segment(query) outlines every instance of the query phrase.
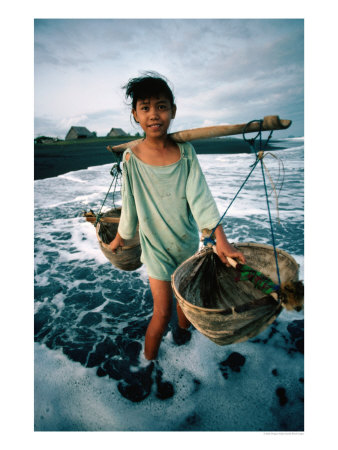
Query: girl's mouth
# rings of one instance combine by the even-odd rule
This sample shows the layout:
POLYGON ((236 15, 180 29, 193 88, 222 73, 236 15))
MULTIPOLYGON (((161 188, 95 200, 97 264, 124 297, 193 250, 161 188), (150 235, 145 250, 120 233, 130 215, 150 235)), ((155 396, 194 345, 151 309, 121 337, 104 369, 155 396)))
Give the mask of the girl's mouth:
POLYGON ((152 124, 147 127, 151 128, 156 129, 160 127, 162 125, 160 124, 152 124))

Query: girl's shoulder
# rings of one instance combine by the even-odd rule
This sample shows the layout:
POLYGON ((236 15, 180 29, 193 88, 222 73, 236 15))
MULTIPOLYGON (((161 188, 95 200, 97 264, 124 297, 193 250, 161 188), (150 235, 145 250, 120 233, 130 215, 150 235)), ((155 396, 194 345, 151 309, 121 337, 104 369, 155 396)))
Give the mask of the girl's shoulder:
MULTIPOLYGON (((181 151, 182 157, 186 157, 190 160, 194 159, 196 156, 196 152, 191 142, 184 142, 179 144, 181 151)), ((128 162, 133 152, 131 148, 127 148, 124 152, 122 162, 128 162)))
POLYGON ((182 148, 181 149, 182 156, 192 160, 194 157, 195 159, 196 154, 195 150, 191 142, 185 142, 181 144, 182 148))
POLYGON ((132 144, 131 146, 126 148, 123 155, 123 160, 121 161, 126 162, 130 160, 131 155, 135 155, 137 157, 142 160, 143 159, 139 157, 140 151, 140 146, 138 142, 137 144, 135 140, 135 144, 131 143, 132 144))
POLYGON ((129 148, 128 148, 123 152, 123 156, 122 161, 123 163, 129 161, 130 157, 132 153, 131 149, 129 148))

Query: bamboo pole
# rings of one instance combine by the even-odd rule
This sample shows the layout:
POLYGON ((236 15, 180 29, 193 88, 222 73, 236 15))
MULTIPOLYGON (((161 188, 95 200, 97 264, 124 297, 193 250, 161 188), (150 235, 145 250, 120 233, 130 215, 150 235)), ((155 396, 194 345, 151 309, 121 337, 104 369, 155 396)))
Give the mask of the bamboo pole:
MULTIPOLYGON (((244 130, 247 133, 260 131, 260 122, 253 122, 247 125, 247 123, 234 125, 221 125, 185 130, 168 134, 176 142, 184 142, 215 137, 243 134, 244 130)), ((291 120, 281 119, 277 115, 273 116, 268 116, 264 117, 261 130, 266 131, 286 129, 289 128, 292 122, 291 120)), ((114 153, 118 153, 122 152, 127 148, 132 148, 144 139, 138 139, 133 141, 132 141, 115 146, 107 146, 108 150, 114 153)))
MULTIPOLYGON (((101 217, 100 220, 100 222, 107 223, 119 223, 120 219, 121 218, 115 217, 101 217)), ((94 223, 96 222, 96 216, 85 216, 85 219, 87 222, 94 223)))

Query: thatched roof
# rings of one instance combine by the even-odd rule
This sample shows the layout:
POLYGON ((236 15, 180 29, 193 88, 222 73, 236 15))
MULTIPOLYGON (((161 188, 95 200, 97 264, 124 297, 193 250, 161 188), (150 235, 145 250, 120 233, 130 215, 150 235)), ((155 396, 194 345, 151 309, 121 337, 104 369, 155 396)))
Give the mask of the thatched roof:
POLYGON ((112 128, 108 134, 106 135, 109 137, 121 136, 125 136, 128 134, 126 133, 120 128, 112 128))
POLYGON ((68 132, 65 138, 66 140, 71 139, 83 138, 90 137, 94 136, 94 133, 90 132, 86 127, 76 126, 72 126, 68 132))

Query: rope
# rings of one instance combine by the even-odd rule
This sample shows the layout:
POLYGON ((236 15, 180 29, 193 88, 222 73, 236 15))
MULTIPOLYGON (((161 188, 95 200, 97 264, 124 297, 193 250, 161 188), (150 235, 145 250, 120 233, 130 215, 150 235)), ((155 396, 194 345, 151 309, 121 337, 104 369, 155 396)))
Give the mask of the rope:
MULTIPOLYGON (((272 192, 274 193, 276 204, 276 213, 278 224, 280 224, 279 213, 279 201, 278 203, 279 194, 283 185, 284 177, 281 185, 279 188, 279 192, 277 192, 276 184, 274 182, 266 165, 263 160, 263 162, 264 168, 269 178, 272 188, 272 192)), ((283 162, 277 157, 271 154, 270 155, 275 157, 278 160, 279 164, 283 162)), ((279 180, 279 175, 278 177, 277 184, 279 180)), ((269 154, 265 154, 266 157, 269 154)), ((279 167, 279 172, 280 170, 280 165, 279 167)), ((269 198, 269 193, 268 196, 269 198)))
MULTIPOLYGON (((245 185, 256 167, 259 162, 263 157, 263 154, 257 154, 256 150, 254 146, 255 140, 257 137, 261 135, 261 129, 254 138, 249 140, 245 138, 245 134, 248 127, 251 123, 256 122, 260 122, 260 130, 263 122, 262 120, 253 120, 246 124, 243 133, 243 139, 250 144, 251 153, 256 153, 256 159, 255 163, 251 165, 252 168, 244 181, 237 192, 224 213, 208 237, 204 238, 204 245, 213 244, 214 246, 215 242, 212 237, 216 229, 222 221, 226 214, 245 185)), ((265 148, 266 147, 272 135, 272 130, 265 144, 265 148)), ((260 142, 261 145, 261 139, 260 142)))
MULTIPOLYGON (((262 148, 262 127, 263 121, 259 119, 260 128, 258 133, 252 141, 252 139, 249 141, 261 163, 261 168, 263 179, 265 193, 268 212, 269 218, 270 228, 274 253, 277 274, 279 286, 281 285, 280 275, 278 262, 278 258, 276 249, 275 240, 272 221, 270 208, 264 171, 263 156, 264 152, 262 148), (259 149, 260 151, 258 155, 254 146, 255 139, 259 136, 259 149)), ((245 132, 250 123, 257 121, 255 120, 248 123, 245 128, 243 135, 244 140, 248 142, 245 137, 245 132)), ((273 131, 271 131, 266 142, 264 147, 266 148, 270 139, 272 135, 273 131)))
POLYGON ((276 248, 272 221, 269 203, 265 178, 263 163, 262 158, 261 160, 261 168, 263 179, 267 206, 269 218, 270 226, 271 233, 273 246, 277 273, 279 286, 281 286, 280 274, 279 270, 278 259, 276 248))
POLYGON ((95 228, 98 223, 99 223, 102 216, 101 212, 104 205, 109 194, 113 184, 115 183, 114 187, 113 196, 113 204, 115 209, 115 195, 117 183, 120 178, 122 173, 119 161, 112 166, 110 173, 112 175, 113 179, 110 185, 105 197, 98 214, 96 216, 96 220, 94 224, 95 228))
MULTIPOLYGON (((278 197, 275 186, 267 169, 263 161, 265 156, 262 143, 262 128, 263 120, 252 120, 246 124, 243 134, 243 140, 249 143, 251 152, 256 155, 256 161, 252 164, 252 168, 232 200, 222 216, 212 231, 210 235, 204 238, 203 242, 206 247, 208 244, 215 245, 214 234, 216 229, 222 221, 231 206, 247 182, 259 162, 261 163, 261 168, 268 212, 270 227, 275 259, 276 264, 276 268, 279 286, 279 288, 281 284, 278 260, 272 221, 266 182, 265 177, 264 168, 265 168, 271 181, 276 198, 277 206, 277 216, 278 214, 278 197), (255 137, 250 139, 246 139, 245 134, 249 125, 254 122, 259 122, 260 126, 259 131, 255 137), (255 144, 256 137, 259 137, 259 152, 256 151, 255 144)), ((273 132, 271 131, 265 143, 264 148, 266 148, 273 132)), ((280 165, 279 168, 279 173, 278 180, 280 175, 280 165)))
POLYGON ((212 237, 216 229, 222 221, 226 214, 237 197, 250 177, 252 173, 256 167, 259 161, 258 157, 253 165, 251 170, 244 181, 232 200, 222 216, 219 220, 215 227, 213 229, 209 237, 204 238, 204 245, 208 245, 208 243, 209 243, 213 245, 216 243, 212 237))
POLYGON ((113 206, 116 210, 115 199, 115 194, 117 189, 117 183, 119 182, 120 187, 121 185, 121 178, 122 172, 119 163, 116 163, 112 168, 110 174, 114 177, 115 181, 115 183, 113 193, 113 206))

